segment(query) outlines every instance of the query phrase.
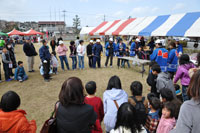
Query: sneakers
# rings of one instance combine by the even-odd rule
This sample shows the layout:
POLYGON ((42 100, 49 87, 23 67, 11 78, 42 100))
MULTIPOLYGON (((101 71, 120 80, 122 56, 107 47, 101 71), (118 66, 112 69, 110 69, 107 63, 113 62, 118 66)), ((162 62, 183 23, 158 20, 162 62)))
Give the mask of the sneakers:
POLYGON ((109 67, 112 68, 112 65, 109 67))
POLYGON ((27 71, 29 72, 32 73, 30 72, 35 72, 35 70, 30 70, 32 71, 27 71))
POLYGON ((23 82, 23 80, 19 80, 19 82, 23 82))
POLYGON ((6 82, 9 82, 13 80, 14 79, 9 78, 11 79, 7 79, 6 82))
POLYGON ((44 79, 45 82, 49 82, 49 79, 44 79))

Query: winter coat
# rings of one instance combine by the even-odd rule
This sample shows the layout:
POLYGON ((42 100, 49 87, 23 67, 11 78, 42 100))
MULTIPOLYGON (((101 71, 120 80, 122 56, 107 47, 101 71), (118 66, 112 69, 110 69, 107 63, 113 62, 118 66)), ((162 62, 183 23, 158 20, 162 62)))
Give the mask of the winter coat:
POLYGON ((183 48, 182 44, 178 44, 178 46, 177 51, 179 55, 182 54, 183 54, 183 48))
POLYGON ((128 97, 127 93, 123 90, 121 89, 117 89, 113 88, 110 90, 106 90, 103 94, 104 111, 104 122, 106 129, 107 133, 108 132, 114 128, 115 127, 117 112, 118 110, 114 102, 115 99, 117 103, 120 108, 120 105, 128 101, 128 97))
POLYGON ((157 50, 156 48, 150 56, 150 60, 152 61, 156 61, 160 66, 162 72, 166 72, 167 70, 167 66, 168 52, 165 48, 157 48, 157 50))
POLYGON ((36 124, 35 120, 28 121, 25 116, 26 114, 27 113, 23 110, 16 110, 9 112, 5 112, 1 110, 0 111, 0 132, 3 133, 1 132, 10 133, 36 133, 36 124))
POLYGON ((79 105, 73 104, 69 105, 66 107, 61 104, 59 104, 57 111, 56 117, 57 125, 57 133, 90 133, 91 131, 90 126, 94 125, 97 117, 96 113, 94 111, 93 107, 89 105, 85 104, 79 105))
POLYGON ((22 67, 18 66, 15 70, 15 74, 14 75, 16 81, 18 78, 18 76, 23 77, 27 76, 25 71, 24 68, 25 67, 22 67))
POLYGON ((92 54, 92 50, 93 44, 88 44, 87 47, 87 56, 91 56, 92 54))
POLYGON ((58 57, 59 56, 66 56, 66 52, 68 51, 67 47, 64 45, 65 46, 60 46, 60 44, 57 48, 58 57))
POLYGON ((26 56, 36 56, 37 54, 37 53, 33 44, 31 43, 32 44, 26 43, 23 45, 23 50, 26 56))
POLYGON ((169 118, 167 119, 162 116, 157 129, 156 133, 168 133, 175 127, 176 123, 176 122, 175 118, 169 118))
POLYGON ((98 57, 100 57, 101 53, 102 51, 103 53, 103 48, 101 44, 94 44, 94 45, 92 49, 93 56, 94 55, 98 57))
POLYGON ((116 52, 116 44, 114 43, 111 44, 109 42, 106 43, 105 48, 106 49, 106 56, 110 56, 110 55, 113 56, 115 51, 116 52), (109 46, 110 46, 110 47, 109 46), (109 48, 108 47, 109 47, 109 48))
POLYGON ((172 72, 176 72, 178 65, 178 54, 176 49, 172 49, 169 51, 167 63, 168 63, 167 71, 172 72))
POLYGON ((175 82, 176 84, 179 79, 181 80, 181 84, 185 86, 188 86, 190 82, 189 71, 189 69, 194 68, 195 68, 195 65, 193 63, 189 63, 189 64, 180 65, 177 70, 174 80, 174 84, 175 82))
POLYGON ((171 90, 173 94, 174 97, 176 97, 176 94, 173 82, 170 77, 169 73, 165 72, 162 72, 158 74, 156 86, 157 90, 157 91, 159 94, 161 89, 166 89, 166 88, 171 90))
POLYGON ((186 101, 182 104, 179 115, 178 120, 176 126, 176 128, 175 129, 170 132, 172 133, 199 133, 200 129, 200 124, 199 126, 200 120, 200 114, 199 116, 200 108, 200 100, 196 100, 193 99, 186 101))
POLYGON ((45 60, 50 60, 51 59, 51 55, 49 51, 49 47, 47 46, 42 46, 39 50, 40 60, 41 58, 42 62, 45 60))
POLYGON ((157 81, 157 77, 158 76, 154 75, 151 71, 148 76, 146 81, 149 86, 151 86, 151 92, 153 93, 157 93, 156 83, 157 81))
POLYGON ((69 46, 70 50, 70 57, 75 56, 76 56, 77 52, 77 50, 75 49, 77 49, 75 45, 71 45, 69 46))
POLYGON ((117 54, 117 56, 123 56, 126 48, 126 44, 122 43, 120 46, 120 43, 118 43, 116 48, 117 54), (120 49, 121 49, 121 50, 120 51, 120 49))
POLYGON ((130 52, 130 56, 135 56, 137 52, 139 47, 139 43, 133 42, 131 44, 130 52))

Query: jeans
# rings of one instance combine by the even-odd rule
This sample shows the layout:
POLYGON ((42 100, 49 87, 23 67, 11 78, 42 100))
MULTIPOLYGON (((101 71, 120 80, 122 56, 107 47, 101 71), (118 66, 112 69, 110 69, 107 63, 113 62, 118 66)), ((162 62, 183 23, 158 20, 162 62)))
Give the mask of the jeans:
POLYGON ((47 63, 44 63, 43 61, 44 76, 43 74, 44 79, 49 79, 50 77, 49 73, 50 71, 50 60, 47 60, 47 63))
POLYGON ((59 56, 61 63, 61 67, 64 71, 64 61, 68 70, 70 69, 69 66, 68 61, 66 55, 62 56, 59 56))
POLYGON ((101 57, 98 57, 94 56, 93 59, 93 68, 96 68, 96 61, 99 69, 101 66, 101 62, 100 64, 101 60, 101 57))
POLYGON ((182 85, 182 95, 183 101, 185 101, 189 100, 189 98, 187 94, 187 90, 188 86, 182 85))
POLYGON ((72 58, 72 68, 73 70, 77 68, 77 57, 75 56, 70 58, 72 58))
POLYGON ((130 65, 129 60, 122 60, 122 67, 126 68, 125 67, 126 62, 127 63, 129 68, 130 68, 130 65))
POLYGON ((17 80, 21 80, 24 81, 28 79, 28 76, 26 75, 22 76, 18 76, 17 79, 17 80))
POLYGON ((79 64, 79 69, 84 69, 84 56, 78 56, 79 64))
POLYGON ((5 80, 11 79, 10 78, 10 71, 9 64, 7 63, 3 63, 3 67, 5 76, 5 80))
POLYGON ((113 60, 113 55, 110 55, 106 57, 105 67, 106 66, 107 66, 109 59, 110 57, 110 66, 112 66, 113 60))

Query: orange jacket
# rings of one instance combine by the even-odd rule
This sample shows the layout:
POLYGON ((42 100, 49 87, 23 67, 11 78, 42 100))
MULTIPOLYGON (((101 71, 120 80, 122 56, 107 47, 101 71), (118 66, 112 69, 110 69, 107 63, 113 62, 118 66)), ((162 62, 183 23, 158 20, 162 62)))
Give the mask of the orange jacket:
POLYGON ((30 122, 26 119, 25 114, 26 116, 26 112, 23 110, 17 110, 9 112, 5 112, 1 110, 0 111, 0 133, 35 133, 36 131, 36 124, 35 120, 31 120, 30 122))

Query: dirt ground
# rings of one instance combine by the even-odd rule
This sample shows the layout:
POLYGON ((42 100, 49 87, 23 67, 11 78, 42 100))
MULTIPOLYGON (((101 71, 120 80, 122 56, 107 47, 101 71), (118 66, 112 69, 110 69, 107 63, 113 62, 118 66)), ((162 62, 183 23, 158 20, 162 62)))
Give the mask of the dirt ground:
MULTIPOLYGON (((85 70, 76 70, 62 71, 60 66, 58 70, 58 75, 53 75, 53 79, 49 82, 44 82, 43 78, 39 72, 39 65, 40 61, 39 56, 35 56, 35 63, 34 68, 36 72, 32 73, 27 73, 27 66, 26 57, 23 51, 23 45, 16 45, 15 49, 16 57, 17 61, 22 60, 24 64, 25 69, 29 78, 28 80, 22 83, 16 82, 18 81, 4 82, 0 83, 0 97, 9 90, 13 90, 19 94, 21 98, 21 104, 20 109, 24 109, 27 113, 27 117, 30 121, 32 119, 36 120, 37 126, 37 132, 39 132, 45 120, 49 118, 54 107, 55 102, 58 100, 58 95, 60 91, 63 82, 70 77, 74 76, 79 77, 82 81, 84 86, 87 82, 92 80, 96 82, 97 86, 97 90, 96 95, 102 98, 104 92, 107 86, 108 81, 111 76, 116 75, 120 77, 122 85, 122 89, 123 89, 131 96, 130 90, 130 86, 131 82, 135 81, 139 81, 143 83, 144 97, 148 93, 147 88, 149 88, 146 82, 148 68, 146 67, 146 71, 143 78, 140 72, 142 67, 131 66, 131 68, 117 68, 117 61, 114 57, 113 64, 113 68, 108 67, 106 68, 103 67, 105 62, 105 56, 102 57, 101 64, 102 68, 98 69, 92 69, 88 67, 88 59, 85 55, 85 70)), ((40 44, 34 44, 38 52, 41 46, 40 44)), ((4 81, 4 73, 1 65, 1 74, 4 81)), ((72 65, 71 60, 68 55, 68 59, 70 67, 70 69, 72 65)), ((65 43, 68 48, 69 43, 65 41, 65 43)), ((103 122, 102 125, 103 127, 103 122)))

